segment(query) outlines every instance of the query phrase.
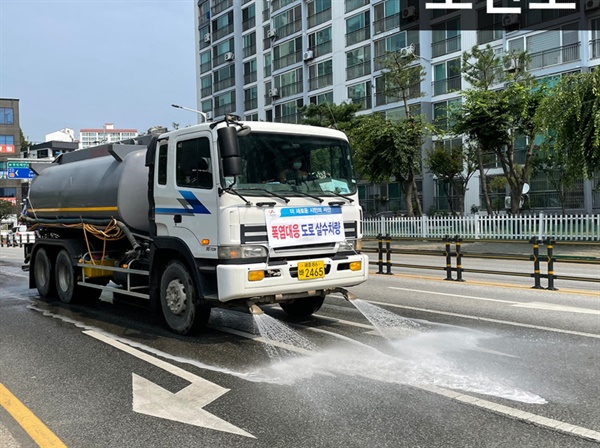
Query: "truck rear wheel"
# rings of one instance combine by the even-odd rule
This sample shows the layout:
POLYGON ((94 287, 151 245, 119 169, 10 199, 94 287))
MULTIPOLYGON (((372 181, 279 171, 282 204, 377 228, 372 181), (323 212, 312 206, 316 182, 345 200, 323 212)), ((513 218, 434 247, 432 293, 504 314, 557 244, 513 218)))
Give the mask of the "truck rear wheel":
POLYGON ((102 290, 95 288, 90 288, 77 285, 77 271, 67 250, 62 249, 58 254, 55 265, 55 282, 57 295, 61 301, 66 304, 83 301, 92 301, 98 299, 102 293, 102 290))
POLYGON ((281 308, 289 315, 293 317, 300 318, 308 317, 319 310, 323 304, 324 300, 324 296, 317 296, 315 297, 310 297, 298 299, 292 302, 286 302, 280 303, 281 308))
POLYGON ((186 266, 182 263, 178 261, 172 261, 167 266, 161 278, 160 294, 161 306, 165 320, 168 326, 173 332, 184 335, 188 334, 192 334, 206 327, 210 314, 210 308, 199 297, 192 278, 186 266))
POLYGON ((54 275, 53 270, 52 262, 48 253, 45 248, 40 248, 36 253, 33 266, 33 273, 35 285, 41 298, 44 299, 49 298, 55 295, 54 275))

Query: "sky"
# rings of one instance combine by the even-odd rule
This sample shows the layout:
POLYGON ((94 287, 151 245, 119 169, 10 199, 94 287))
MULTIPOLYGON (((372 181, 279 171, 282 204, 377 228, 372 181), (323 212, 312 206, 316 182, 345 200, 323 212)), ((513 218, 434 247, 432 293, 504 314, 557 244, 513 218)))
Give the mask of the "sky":
POLYGON ((135 128, 141 133, 156 125, 172 128, 173 122, 186 126, 197 122, 196 113, 170 107, 173 103, 196 109, 194 13, 195 0, 0 0, 0 97, 20 99, 20 125, 27 140, 34 143, 45 142, 45 135, 66 127, 74 129, 77 138, 81 128, 101 128, 106 123, 113 123, 116 128, 135 128))

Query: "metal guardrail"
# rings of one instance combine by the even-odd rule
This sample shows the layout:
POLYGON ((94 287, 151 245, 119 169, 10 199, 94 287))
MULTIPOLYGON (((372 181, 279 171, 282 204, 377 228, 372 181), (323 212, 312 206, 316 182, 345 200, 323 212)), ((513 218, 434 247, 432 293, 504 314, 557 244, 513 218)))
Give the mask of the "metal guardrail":
POLYGON ((12 233, 0 236, 0 247, 23 247, 24 243, 25 244, 35 243, 35 233, 28 233, 24 235, 20 234, 18 235, 12 233))

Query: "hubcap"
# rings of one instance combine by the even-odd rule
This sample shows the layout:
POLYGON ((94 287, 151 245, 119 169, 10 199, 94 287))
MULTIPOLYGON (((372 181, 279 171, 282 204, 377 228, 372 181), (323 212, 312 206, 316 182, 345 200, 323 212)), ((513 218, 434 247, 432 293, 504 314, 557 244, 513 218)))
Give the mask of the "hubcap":
POLYGON ((180 315, 184 313, 186 308, 186 293, 184 284, 178 279, 176 279, 171 281, 168 285, 166 289, 166 297, 167 305, 169 309, 172 313, 176 315, 180 315))

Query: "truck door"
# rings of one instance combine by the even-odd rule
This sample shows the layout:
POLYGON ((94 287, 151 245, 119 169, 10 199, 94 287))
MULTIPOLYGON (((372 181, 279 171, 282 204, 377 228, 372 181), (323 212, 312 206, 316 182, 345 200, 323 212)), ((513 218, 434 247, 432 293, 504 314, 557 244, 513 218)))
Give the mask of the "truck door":
POLYGON ((158 235, 176 237, 184 241, 196 257, 211 258, 216 257, 216 249, 217 237, 217 197, 215 177, 218 165, 211 154, 212 139, 209 131, 171 138, 167 144, 159 146, 157 153, 158 174, 155 178, 155 216, 158 235))

